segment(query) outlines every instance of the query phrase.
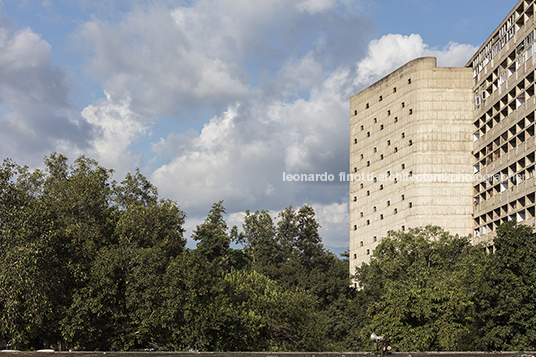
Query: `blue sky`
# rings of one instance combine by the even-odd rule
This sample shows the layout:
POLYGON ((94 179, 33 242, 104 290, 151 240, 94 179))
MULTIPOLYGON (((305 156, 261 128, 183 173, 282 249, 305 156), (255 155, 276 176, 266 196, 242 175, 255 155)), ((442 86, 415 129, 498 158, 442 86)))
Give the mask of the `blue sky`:
POLYGON ((325 245, 339 252, 348 248, 348 183, 338 181, 338 173, 348 171, 349 127, 349 97, 409 60, 422 56, 436 56, 440 66, 463 66, 517 2, 513 1, 365 0, 200 0, 196 1, 46 0, 0 0, 0 155, 35 168, 42 166, 42 157, 58 150, 72 160, 82 154, 95 158, 104 166, 115 169, 117 181, 137 167, 156 185, 162 197, 174 199, 187 214, 188 235, 202 221, 212 203, 224 199, 230 225, 240 225, 245 210, 267 209, 276 213, 292 203, 296 207, 310 203, 316 211, 325 245), (283 182, 283 174, 334 174, 333 182, 283 182))

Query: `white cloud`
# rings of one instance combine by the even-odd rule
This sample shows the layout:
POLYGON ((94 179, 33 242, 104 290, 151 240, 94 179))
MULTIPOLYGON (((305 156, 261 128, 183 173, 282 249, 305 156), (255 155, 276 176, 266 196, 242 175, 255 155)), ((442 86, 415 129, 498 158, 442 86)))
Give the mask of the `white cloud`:
POLYGON ((336 202, 324 205, 320 204, 313 204, 312 206, 315 211, 317 220, 321 226, 319 233, 330 246, 335 247, 347 247, 349 239, 349 208, 348 203, 339 203, 336 202))
POLYGON ((92 148, 89 150, 92 156, 98 160, 100 164, 107 167, 111 167, 123 174, 134 167, 141 166, 141 160, 138 154, 129 151, 129 146, 147 130, 146 126, 141 123, 137 115, 130 110, 130 98, 126 98, 118 102, 111 98, 109 94, 105 92, 107 99, 99 101, 85 108, 82 112, 82 117, 96 128, 96 132, 91 141, 92 148))
POLYGON ((473 46, 454 43, 450 43, 441 50, 431 49, 424 43, 421 36, 417 34, 406 36, 398 34, 389 34, 383 36, 379 39, 371 41, 368 48, 368 53, 366 57, 357 64, 358 74, 355 80, 355 86, 369 85, 374 81, 387 74, 411 60, 419 57, 430 56, 437 57, 438 61, 438 66, 463 66, 469 58, 473 55, 477 48, 473 46))
POLYGON ((331 8, 336 5, 336 1, 334 0, 305 0, 298 3, 297 7, 300 11, 307 12, 311 14, 322 12, 326 11, 326 10, 331 8))
POLYGON ((0 151, 3 157, 11 157, 18 161, 22 159, 24 163, 32 166, 41 164, 43 156, 59 148, 79 149, 87 146, 87 139, 91 132, 91 127, 79 119, 74 113, 69 100, 69 80, 62 70, 51 65, 51 45, 29 28, 17 30, 9 26, 9 22, 0 14, 0 151))

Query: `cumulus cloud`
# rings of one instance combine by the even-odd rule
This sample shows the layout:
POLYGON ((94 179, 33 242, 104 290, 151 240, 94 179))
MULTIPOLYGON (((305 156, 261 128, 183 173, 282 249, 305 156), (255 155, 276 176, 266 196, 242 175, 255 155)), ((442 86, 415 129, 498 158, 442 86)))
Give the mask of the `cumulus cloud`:
POLYGON ((230 212, 242 209, 282 209, 294 199, 300 202, 328 202, 343 195, 346 185, 335 180, 331 182, 307 182, 303 183, 283 181, 283 173, 329 173, 335 175, 347 169, 348 155, 347 142, 340 142, 348 133, 346 93, 343 83, 348 82, 348 70, 340 70, 332 74, 313 89, 309 100, 299 99, 288 102, 282 102, 276 98, 269 101, 259 99, 229 108, 225 113, 215 116, 206 124, 198 135, 173 135, 158 140, 158 150, 165 150, 163 146, 170 146, 177 150, 173 159, 155 171, 151 178, 164 194, 172 195, 189 211, 199 214, 200 209, 205 210, 213 202, 223 198, 230 212))
POLYGON ((388 34, 369 43, 367 57, 358 62, 358 74, 355 79, 355 86, 369 85, 374 81, 387 74, 411 60, 419 57, 430 56, 438 58, 438 66, 449 67, 464 66, 467 61, 474 53, 477 49, 476 47, 469 45, 454 43, 449 43, 441 50, 429 48, 423 41, 422 37, 417 34, 412 34, 408 36, 397 34, 388 34))
POLYGON ((91 147, 87 151, 103 165, 108 167, 112 167, 117 171, 122 174, 133 168, 142 164, 139 154, 128 151, 131 144, 137 139, 147 130, 147 126, 142 124, 139 119, 139 115, 133 113, 130 109, 130 98, 125 98, 119 101, 112 99, 110 95, 105 92, 106 96, 106 100, 100 100, 93 104, 86 107, 82 112, 82 117, 95 128, 95 134, 90 141, 91 147))
POLYGON ((349 235, 349 207, 348 203, 342 203, 334 202, 334 203, 322 205, 323 204, 313 204, 312 206, 316 213, 317 221, 321 223, 321 227, 318 231, 324 239, 325 244, 327 244, 331 247, 348 247, 349 235))
POLYGON ((29 28, 18 29, 9 26, 9 23, 0 13, 0 151, 4 157, 12 157, 16 159, 24 159, 27 164, 36 165, 41 162, 42 156, 60 147, 74 149, 86 146, 91 127, 72 114, 72 108, 68 97, 69 91, 69 81, 64 72, 60 69, 51 65, 51 46, 36 33, 29 28))

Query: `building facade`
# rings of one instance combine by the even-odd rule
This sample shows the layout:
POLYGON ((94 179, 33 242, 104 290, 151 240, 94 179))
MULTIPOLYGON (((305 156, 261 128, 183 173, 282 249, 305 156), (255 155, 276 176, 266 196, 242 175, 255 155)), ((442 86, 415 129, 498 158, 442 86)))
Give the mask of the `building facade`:
POLYGON ((453 234, 471 236, 474 244, 483 243, 491 247, 496 228, 503 222, 513 219, 534 225, 536 182, 534 175, 536 141, 534 135, 534 113, 536 109, 534 94, 534 82, 536 63, 534 0, 520 0, 464 68, 437 68, 435 58, 419 58, 408 63, 352 97, 350 103, 350 270, 353 274, 356 267, 369 260, 373 250, 388 231, 428 225, 438 225, 453 234))
POLYGON ((465 180, 465 176, 473 174, 473 163, 471 151, 473 143, 473 93, 471 89, 473 71, 469 68, 437 68, 435 58, 429 57, 413 60, 351 98, 351 146, 350 218, 352 225, 350 235, 350 257, 352 268, 368 261, 374 248, 389 230, 404 230, 408 228, 433 224, 444 227, 453 233, 467 235, 472 232, 472 196, 473 180, 465 180))
POLYGON ((487 242, 491 244, 496 228, 505 221, 515 219, 519 222, 534 224, 535 208, 535 194, 534 163, 535 157, 534 116, 535 107, 534 88, 534 80, 536 64, 536 56, 533 56, 535 30, 534 1, 521 0, 513 9, 469 62, 467 66, 473 69, 474 113, 473 134, 474 140, 474 170, 478 179, 474 185, 474 243, 487 242))

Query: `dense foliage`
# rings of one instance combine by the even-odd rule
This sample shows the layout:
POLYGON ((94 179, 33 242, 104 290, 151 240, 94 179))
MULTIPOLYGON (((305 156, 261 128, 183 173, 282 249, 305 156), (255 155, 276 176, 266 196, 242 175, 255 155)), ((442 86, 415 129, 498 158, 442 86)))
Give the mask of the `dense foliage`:
POLYGON ((356 269, 360 289, 351 288, 347 257, 340 258, 324 249, 313 209, 307 205, 297 209, 289 205, 276 218, 266 211, 246 212, 241 229, 226 226, 223 202, 214 203, 203 223, 194 230, 195 249, 187 249, 183 229, 185 214, 175 202, 159 198, 157 189, 138 171, 119 182, 113 181, 112 172, 83 155, 70 166, 65 156, 53 154, 45 160, 44 170, 31 170, 6 159, 0 168, 0 339, 20 349, 42 348, 60 342, 64 346, 94 350, 124 350, 147 349, 226 351, 333 351, 370 350, 369 335, 373 333, 388 335, 395 350, 513 350, 536 349, 535 309, 536 255, 536 237, 531 228, 508 222, 498 230, 494 254, 487 254, 483 248, 472 246, 467 238, 452 236, 437 227, 426 227, 403 232, 391 232, 377 247, 370 262, 356 269))

